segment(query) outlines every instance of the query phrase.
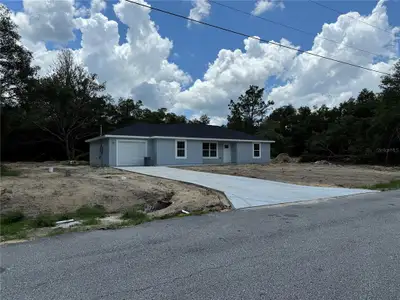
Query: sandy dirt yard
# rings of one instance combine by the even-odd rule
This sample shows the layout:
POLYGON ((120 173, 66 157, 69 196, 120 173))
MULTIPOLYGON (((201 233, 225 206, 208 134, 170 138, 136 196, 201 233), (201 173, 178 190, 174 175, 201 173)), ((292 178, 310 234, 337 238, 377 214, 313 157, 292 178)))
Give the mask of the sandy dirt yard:
POLYGON ((1 196, 0 201, 2 213, 12 210, 21 210, 30 217, 44 212, 61 213, 71 212, 84 205, 90 205, 99 204, 104 206, 109 213, 119 212, 136 205, 153 205, 159 200, 163 201, 168 200, 173 203, 166 208, 153 213, 159 216, 176 213, 184 209, 189 211, 202 210, 223 210, 230 206, 224 195, 216 191, 174 181, 137 174, 109 168, 94 168, 87 166, 68 166, 57 163, 14 163, 6 165, 11 169, 21 171, 21 176, 2 176, 1 181, 1 196), (49 167, 54 167, 54 172, 49 172, 49 167))
POLYGON ((362 187, 374 185, 380 183, 386 183, 391 181, 400 179, 400 167, 363 166, 337 165, 321 165, 309 163, 272 163, 265 165, 252 164, 244 165, 225 165, 186 167, 183 168, 198 171, 207 172, 263 179, 297 184, 317 186, 356 187, 362 187))

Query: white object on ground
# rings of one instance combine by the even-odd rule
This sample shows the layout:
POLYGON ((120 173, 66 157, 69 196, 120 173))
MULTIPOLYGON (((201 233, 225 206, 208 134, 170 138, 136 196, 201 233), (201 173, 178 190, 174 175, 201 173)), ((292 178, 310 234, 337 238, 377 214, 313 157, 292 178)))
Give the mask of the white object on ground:
POLYGON ((65 220, 57 221, 56 224, 57 225, 68 223, 76 221, 73 219, 67 219, 69 220, 65 220))
POLYGON ((80 221, 74 221, 72 222, 59 224, 55 227, 60 228, 68 228, 78 225, 82 224, 81 223, 80 221))
POLYGON ((118 167, 118 169, 154 176, 186 182, 204 186, 224 192, 227 197, 236 209, 240 208, 260 206, 311 200, 315 200, 355 194, 377 192, 372 190, 329 187, 306 186, 253 178, 234 176, 172 168, 164 167, 149 167, 118 167))
POLYGON ((121 179, 124 180, 127 178, 125 176, 121 176, 121 179))
POLYGON ((189 214, 191 213, 185 210, 182 210, 182 213, 189 214))
POLYGON ((49 171, 50 173, 54 172, 54 168, 53 167, 49 167, 49 171))

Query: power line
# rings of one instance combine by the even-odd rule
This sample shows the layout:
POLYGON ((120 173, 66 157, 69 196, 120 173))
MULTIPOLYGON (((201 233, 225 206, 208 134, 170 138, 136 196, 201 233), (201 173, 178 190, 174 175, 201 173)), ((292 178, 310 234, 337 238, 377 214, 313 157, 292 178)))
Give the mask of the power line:
POLYGON ((376 70, 371 68, 365 67, 359 65, 344 61, 321 55, 307 51, 299 49, 279 43, 252 36, 247 34, 223 27, 205 22, 197 20, 175 13, 158 8, 131 0, 124 0, 133 4, 156 11, 183 19, 217 29, 244 37, 249 38, 277 46, 295 51, 301 53, 309 54, 310 55, 328 60, 358 68, 377 73, 384 75, 391 75, 388 73, 376 70))
MULTIPOLYGON (((286 24, 279 22, 266 18, 260 16, 254 15, 250 13, 225 4, 212 0, 208 0, 209 2, 229 9, 249 16, 254 17, 267 22, 287 28, 301 33, 309 35, 314 37, 316 35, 315 34, 286 24)), ((379 54, 366 50, 356 47, 344 44, 343 45, 343 46, 357 50, 366 53, 376 56, 381 56, 381 54, 379 54)), ((343 44, 339 42, 328 38, 326 38, 319 36, 318 38, 340 45, 342 45, 343 44)))
POLYGON ((376 26, 364 21, 346 14, 346 13, 335 9, 325 5, 317 1, 312 0, 308 0, 308 1, 325 8, 326 9, 333 11, 341 15, 346 15, 346 17, 353 19, 362 23, 380 30, 391 34, 393 33, 387 30, 376 26))

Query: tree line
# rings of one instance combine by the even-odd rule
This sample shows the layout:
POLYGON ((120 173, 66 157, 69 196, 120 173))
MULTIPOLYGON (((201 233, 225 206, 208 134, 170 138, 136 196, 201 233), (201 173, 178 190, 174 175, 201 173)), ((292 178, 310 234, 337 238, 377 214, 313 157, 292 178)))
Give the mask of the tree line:
MULTIPOLYGON (((32 54, 21 45, 16 26, 10 18, 10 13, 5 6, 0 5, 0 79, 1 121, 1 159, 8 161, 31 161, 88 159, 88 146, 84 141, 88 138, 100 134, 100 127, 105 132, 137 122, 158 123, 193 123, 210 124, 210 118, 204 114, 198 119, 188 120, 186 116, 173 113, 164 108, 153 110, 146 108, 144 101, 127 98, 114 99, 105 92, 106 84, 99 81, 96 75, 87 72, 83 66, 76 62, 71 51, 65 50, 60 52, 48 75, 38 76, 39 69, 32 64, 32 54)), ((291 104, 273 109, 274 101, 263 101, 264 89, 252 86, 235 101, 231 100, 228 107, 227 124, 223 126, 276 141, 272 148, 273 155, 284 152, 294 156, 301 156, 304 161, 325 159, 356 163, 399 164, 400 157, 400 62, 397 62, 391 75, 382 77, 381 93, 374 93, 366 89, 362 90, 358 96, 331 108, 324 106, 311 108, 307 106, 296 108, 291 104)))

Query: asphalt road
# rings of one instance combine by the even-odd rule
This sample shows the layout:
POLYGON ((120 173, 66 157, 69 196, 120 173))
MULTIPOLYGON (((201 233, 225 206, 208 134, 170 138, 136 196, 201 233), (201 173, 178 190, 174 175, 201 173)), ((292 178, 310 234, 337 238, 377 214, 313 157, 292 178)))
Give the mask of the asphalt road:
POLYGON ((247 299, 400 299, 400 191, 383 193, 354 196, 323 202, 309 202, 302 204, 237 211, 153 222, 128 229, 69 234, 22 244, 1 246, 1 299, 136 299, 247 299))

